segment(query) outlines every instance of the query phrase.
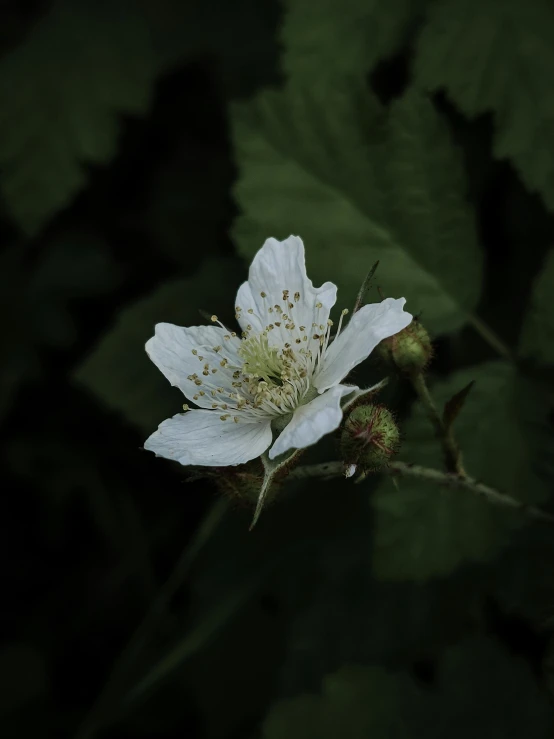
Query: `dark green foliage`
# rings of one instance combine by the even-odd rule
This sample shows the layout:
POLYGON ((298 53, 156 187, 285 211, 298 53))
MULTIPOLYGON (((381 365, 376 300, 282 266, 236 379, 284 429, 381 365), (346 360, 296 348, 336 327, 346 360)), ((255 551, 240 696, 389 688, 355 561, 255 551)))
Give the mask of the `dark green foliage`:
MULTIPOLYGON (((364 481, 311 479, 280 486, 251 533, 252 509, 238 497, 222 498, 222 485, 141 450, 146 437, 186 400, 158 372, 143 350, 157 323, 201 324, 214 312, 231 327, 235 294, 252 257, 267 237, 302 236, 313 283, 331 280, 339 285, 338 307, 352 308, 365 274, 379 260, 366 300, 404 296, 435 344, 427 379, 438 409, 452 425, 468 474, 526 503, 554 511, 554 256, 554 101, 554 9, 548 0, 123 0, 10 0, 0 4, 0 300, 3 348, 0 376, 2 607, 0 735, 3 739, 169 739, 194 735, 211 739, 482 739, 549 739, 553 735, 554 656, 554 526, 494 505, 467 491, 373 473, 364 481)), ((375 401, 392 409, 402 437, 397 459, 442 469, 444 461, 431 424, 406 379, 395 373, 375 401)), ((376 357, 352 374, 359 385, 375 383, 392 370, 376 357)), ((339 454, 338 434, 305 453, 300 462, 328 462, 339 454)))

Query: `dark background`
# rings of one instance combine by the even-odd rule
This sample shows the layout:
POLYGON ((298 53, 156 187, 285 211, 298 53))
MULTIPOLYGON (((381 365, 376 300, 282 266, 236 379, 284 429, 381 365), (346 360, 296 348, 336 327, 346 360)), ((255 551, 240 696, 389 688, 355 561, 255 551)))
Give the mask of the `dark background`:
MULTIPOLYGON (((550 638, 554 601, 552 530, 546 523, 525 526, 500 547, 438 563, 419 574, 384 579, 371 573, 372 514, 364 508, 380 477, 355 489, 342 481, 296 485, 280 504, 268 509, 253 534, 247 532, 251 511, 238 497, 224 498, 213 480, 186 481, 186 471, 141 450, 145 437, 184 401, 155 376, 142 349, 157 320, 201 323, 197 309, 231 313, 234 292, 246 275, 249 251, 238 246, 230 232, 240 209, 231 189, 240 174, 230 133, 229 104, 248 100, 262 88, 283 85, 281 28, 286 7, 275 0, 205 3, 170 0, 105 3, 2 0, 0 4, 0 270, 2 333, 0 412, 2 447, 2 647, 0 651, 0 735, 4 737, 266 737, 397 736, 389 725, 399 708, 382 709, 380 672, 365 697, 355 680, 342 708, 303 703, 263 734, 261 727, 272 705, 285 698, 321 691, 322 678, 348 663, 400 670, 438 702, 413 720, 414 735, 550 736, 550 638), (327 710, 340 719, 316 726, 327 710), (381 723, 363 723, 377 706, 381 723)), ((530 186, 510 157, 495 156, 495 109, 467 116, 453 97, 438 91, 431 97, 462 155, 486 269, 477 312, 513 352, 554 232, 547 194, 530 186)), ((421 1, 395 43, 358 73, 386 107, 413 82, 414 45, 426 22, 427 5, 421 1)), ((552 378, 546 347, 541 361, 518 362, 519 381, 532 385, 543 413, 540 440, 530 444, 547 494, 552 487, 552 378)), ((494 348, 469 326, 437 339, 431 379, 445 382, 453 373, 498 359, 494 348)), ((385 401, 395 405, 400 422, 409 416, 414 394, 396 378, 385 401)), ((412 524, 468 541, 474 528, 457 529, 459 519, 419 521, 412 524)), ((554 78, 548 39, 554 40, 554 18, 543 19, 545 46, 533 45, 545 76, 554 78)), ((524 105, 535 80, 512 79, 514 105, 524 105)), ((404 10, 399 3, 372 3, 384 24, 404 10)), ((334 49, 321 62, 320 77, 334 77, 334 49)), ((328 440, 312 459, 336 458, 337 450, 328 440)), ((551 312, 542 337, 553 337, 551 312)), ((332 2, 319 10, 333 21, 332 2)), ((554 143, 540 155, 550 162, 554 143)), ((352 1, 343 11, 357 17, 352 1)), ((501 393, 493 384, 486 398, 501 393)))

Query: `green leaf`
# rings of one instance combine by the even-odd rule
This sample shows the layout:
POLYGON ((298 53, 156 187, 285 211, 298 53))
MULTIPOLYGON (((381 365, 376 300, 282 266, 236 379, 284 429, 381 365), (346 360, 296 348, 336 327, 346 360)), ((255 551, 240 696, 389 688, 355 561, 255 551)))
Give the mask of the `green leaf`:
MULTIPOLYGON (((384 480, 372 498, 377 517, 374 566, 377 574, 384 579, 425 579, 435 575, 448 573, 463 563, 491 559, 508 541, 514 525, 523 521, 522 514, 508 511, 466 491, 444 488, 412 479, 401 479, 397 491, 389 480, 384 480)), ((456 437, 462 449, 464 464, 470 475, 517 498, 536 503, 544 497, 544 486, 534 465, 534 449, 546 409, 532 387, 517 376, 511 364, 499 361, 460 371, 430 389, 439 407, 460 388, 475 380, 475 385, 455 426, 456 437)), ((405 439, 400 456, 406 461, 437 468, 442 467, 441 449, 422 406, 418 402, 403 430, 405 439)))
POLYGON ((171 386, 143 351, 145 343, 153 334, 155 323, 170 322, 180 325, 197 325, 204 322, 199 313, 199 309, 207 309, 220 315, 224 321, 234 315, 234 298, 239 282, 239 269, 234 261, 220 258, 206 261, 193 277, 168 281, 150 295, 123 309, 117 321, 75 373, 74 378, 110 407, 122 414, 145 433, 152 433, 163 420, 180 412, 185 399, 179 391, 171 386))
POLYGON ((0 717, 4 718, 6 714, 11 713, 34 701, 47 691, 48 681, 46 666, 43 658, 31 645, 14 642, 3 645, 0 651, 0 676, 3 686, 0 698, 0 717))
POLYGON ((432 689, 421 689, 405 674, 388 672, 378 667, 346 666, 325 678, 321 695, 306 694, 276 703, 265 720, 263 739, 347 737, 351 739, 388 739, 392 737, 424 737, 428 739, 465 739, 470 736, 480 739, 518 739, 523 736, 535 739, 548 739, 554 727, 552 708, 546 695, 539 687, 528 665, 505 650, 492 640, 479 636, 464 641, 448 650, 439 661, 432 689))
POLYGON ((415 79, 422 87, 434 90, 444 87, 452 101, 467 115, 473 118, 489 111, 493 112, 496 128, 494 143, 495 157, 512 159, 529 190, 540 192, 550 210, 554 209, 554 170, 551 133, 554 122, 554 93, 551 80, 551 70, 554 65, 554 6, 547 0, 534 0, 524 3, 519 0, 438 0, 430 5, 429 15, 418 42, 415 63, 415 79))
POLYGON ((367 92, 346 83, 341 87, 309 89, 294 86, 282 92, 266 91, 250 103, 232 106, 233 135, 240 173, 234 192, 242 212, 234 224, 233 235, 241 254, 250 259, 267 237, 285 238, 292 233, 301 235, 306 244, 309 273, 318 283, 330 279, 339 283, 341 305, 354 305, 361 277, 379 259, 379 281, 388 296, 406 296, 411 311, 424 310, 426 325, 434 333, 451 331, 463 325, 480 295, 482 259, 475 232, 474 219, 464 199, 465 185, 461 162, 442 121, 428 100, 412 91, 392 105, 389 118, 367 92))
POLYGON ((508 652, 493 640, 478 636, 466 640, 448 650, 439 664, 437 677, 438 693, 425 712, 423 719, 427 729, 424 735, 429 739, 441 739, 446 736, 452 739, 465 739, 469 736, 476 739, 546 739, 551 736, 554 728, 553 712, 547 696, 540 688, 529 666, 523 659, 508 652))
POLYGON ((5 322, 3 334, 4 358, 0 384, 0 418, 9 411, 16 396, 17 388, 27 381, 36 379, 40 371, 39 349, 43 346, 67 347, 77 338, 77 329, 72 310, 76 301, 113 290, 118 283, 120 275, 104 242, 93 235, 72 230, 57 235, 45 243, 34 265, 30 268, 25 251, 18 241, 6 248, 0 257, 0 311, 11 319, 5 322))
POLYGON ((262 735, 264 739, 336 739, 340 736, 357 739, 396 737, 395 739, 412 736, 399 713, 402 689, 406 689, 405 680, 377 667, 347 666, 325 678, 321 695, 305 695, 281 701, 274 706, 265 720, 262 735))
POLYGON ((389 3, 382 0, 326 0, 317 4, 310 0, 284 0, 285 12, 281 29, 281 41, 283 45, 282 64, 285 74, 293 79, 318 80, 322 77, 362 74, 368 71, 381 59, 392 55, 400 45, 414 17, 415 0, 393 0, 389 3))
POLYGON ((535 281, 529 306, 526 313, 519 340, 519 353, 521 357, 532 360, 543 365, 554 365, 554 302, 553 298, 554 280, 554 249, 550 249, 546 256, 542 269, 535 281))
POLYGON ((11 215, 26 234, 36 234, 52 215, 66 206, 86 182, 85 163, 105 164, 113 158, 118 144, 118 118, 119 114, 140 115, 146 111, 150 102, 154 73, 148 30, 133 4, 125 2, 115 7, 107 2, 58 0, 35 26, 24 42, 0 61, 0 189, 11 215))

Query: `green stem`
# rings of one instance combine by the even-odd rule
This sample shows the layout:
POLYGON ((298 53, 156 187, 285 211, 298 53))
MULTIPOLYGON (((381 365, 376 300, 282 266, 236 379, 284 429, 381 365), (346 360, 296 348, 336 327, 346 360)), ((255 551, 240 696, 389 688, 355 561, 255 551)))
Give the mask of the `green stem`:
POLYGON ((477 316, 473 314, 469 314, 469 322, 480 336, 501 356, 506 359, 513 362, 515 359, 510 349, 497 335, 490 327, 477 316))
MULTIPOLYGON (((400 477, 413 478, 456 489, 469 491, 485 499, 490 503, 517 510, 532 518, 554 524, 554 516, 534 506, 531 506, 470 477, 398 461, 394 461, 379 471, 394 477, 400 477)), ((344 475, 344 464, 338 461, 302 466, 292 470, 288 477, 289 480, 301 480, 311 478, 331 479, 344 475)))
POLYGON ((420 399, 442 445, 446 469, 450 472, 460 475, 466 475, 462 462, 461 452, 453 433, 452 426, 447 427, 444 422, 436 406, 427 386, 423 373, 417 372, 410 377, 411 382, 420 399))
POLYGON ((228 509, 228 501, 223 498, 215 503, 197 531, 193 540, 187 545, 163 586, 159 590, 156 597, 128 643, 114 663, 108 678, 95 703, 86 716, 77 731, 74 739, 92 739, 97 733, 105 722, 106 715, 111 713, 114 701, 120 694, 130 672, 151 633, 156 629, 161 618, 166 614, 169 604, 184 580, 192 563, 203 546, 218 525, 228 509))

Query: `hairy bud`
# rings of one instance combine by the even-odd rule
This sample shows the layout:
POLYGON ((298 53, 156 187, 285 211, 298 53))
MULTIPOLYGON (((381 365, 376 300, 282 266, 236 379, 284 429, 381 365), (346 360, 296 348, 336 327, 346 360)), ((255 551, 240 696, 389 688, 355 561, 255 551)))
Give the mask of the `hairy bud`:
POLYGON ((347 418, 341 435, 341 452, 347 471, 353 465, 364 471, 376 471, 383 467, 399 448, 400 434, 392 413, 384 405, 368 404, 354 409, 347 418))
POLYGON ((406 328, 394 335, 380 342, 376 350, 378 355, 383 359, 393 364, 402 372, 408 373, 423 371, 428 365, 433 355, 433 349, 431 340, 426 330, 418 320, 414 319, 406 328))

